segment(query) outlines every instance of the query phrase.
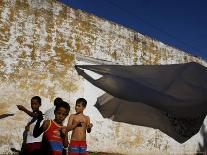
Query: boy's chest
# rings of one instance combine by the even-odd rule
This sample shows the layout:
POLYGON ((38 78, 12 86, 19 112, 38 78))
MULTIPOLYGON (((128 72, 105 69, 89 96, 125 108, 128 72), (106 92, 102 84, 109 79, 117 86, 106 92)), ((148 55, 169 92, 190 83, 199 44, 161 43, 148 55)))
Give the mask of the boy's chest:
POLYGON ((75 116, 74 119, 75 122, 79 122, 86 123, 87 121, 85 117, 83 116, 75 116))

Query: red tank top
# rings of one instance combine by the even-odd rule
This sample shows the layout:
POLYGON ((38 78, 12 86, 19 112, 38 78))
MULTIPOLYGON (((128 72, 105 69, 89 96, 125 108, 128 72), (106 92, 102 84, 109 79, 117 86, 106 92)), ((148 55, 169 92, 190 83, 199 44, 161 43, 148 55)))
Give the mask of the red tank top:
POLYGON ((60 134, 60 130, 61 126, 56 123, 52 120, 50 120, 50 124, 48 128, 44 133, 43 135, 43 139, 48 151, 47 150, 48 154, 53 155, 62 155, 63 146, 63 142, 61 137, 60 134))

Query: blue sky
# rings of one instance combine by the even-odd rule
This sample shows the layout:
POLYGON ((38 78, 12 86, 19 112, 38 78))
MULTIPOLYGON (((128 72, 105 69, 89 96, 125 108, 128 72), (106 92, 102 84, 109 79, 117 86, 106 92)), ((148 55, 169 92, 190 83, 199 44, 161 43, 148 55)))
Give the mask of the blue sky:
POLYGON ((203 58, 203 59, 207 60, 207 0, 58 0, 64 3, 75 9, 80 9, 106 19, 120 24, 124 26, 135 30, 136 31, 160 41, 169 45, 175 47, 184 51, 203 58))

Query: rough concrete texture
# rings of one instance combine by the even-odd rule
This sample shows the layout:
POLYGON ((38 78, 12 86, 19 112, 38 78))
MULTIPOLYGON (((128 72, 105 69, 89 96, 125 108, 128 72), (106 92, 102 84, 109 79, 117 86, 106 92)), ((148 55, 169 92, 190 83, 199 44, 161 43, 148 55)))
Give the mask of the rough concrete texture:
POLYGON ((86 110, 86 114, 90 116, 94 126, 92 133, 88 137, 88 151, 128 154, 130 155, 144 153, 156 153, 160 154, 173 153, 196 152, 199 141, 203 141, 199 133, 184 144, 180 144, 158 130, 145 127, 113 122, 103 118, 93 106, 97 99, 103 92, 86 81, 77 74, 74 68, 74 64, 84 64, 88 63, 99 64, 106 63, 127 65, 142 64, 164 64, 181 63, 193 61, 198 62, 206 66, 207 63, 203 60, 188 54, 175 48, 171 47, 151 38, 112 22, 99 18, 94 15, 68 7, 54 0, 0 0, 0 114, 16 113, 14 116, 7 117, 0 120, 0 153, 5 154, 11 153, 10 148, 20 149, 22 140, 22 133, 27 121, 27 115, 17 110, 16 104, 21 104, 30 109, 30 101, 31 97, 37 95, 41 96, 43 103, 41 109, 43 112, 53 105, 53 98, 60 97, 71 103, 73 110, 75 101, 79 97, 85 97, 89 103, 86 110))

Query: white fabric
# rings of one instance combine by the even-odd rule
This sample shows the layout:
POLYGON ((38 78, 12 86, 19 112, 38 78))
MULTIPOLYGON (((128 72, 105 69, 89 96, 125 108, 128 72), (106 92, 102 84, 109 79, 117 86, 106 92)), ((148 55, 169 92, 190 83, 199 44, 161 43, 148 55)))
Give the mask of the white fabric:
POLYGON ((55 106, 53 106, 53 107, 45 111, 44 118, 46 120, 54 120, 55 118, 54 109, 55 111, 55 106))

